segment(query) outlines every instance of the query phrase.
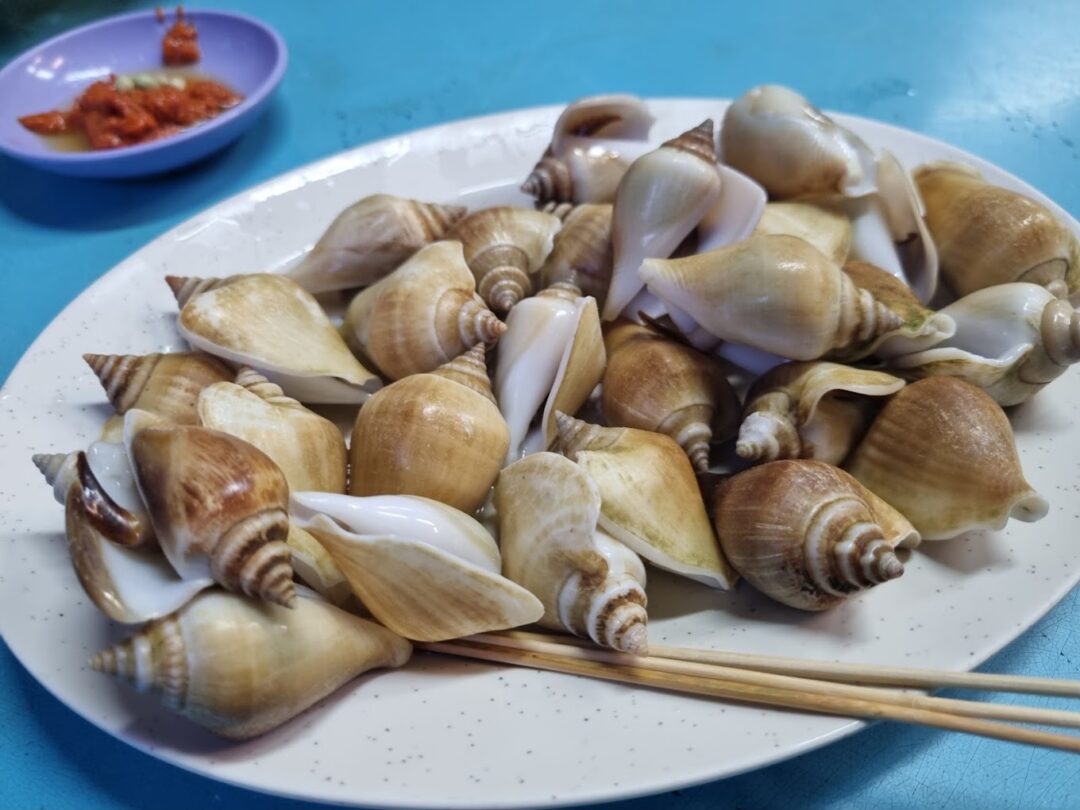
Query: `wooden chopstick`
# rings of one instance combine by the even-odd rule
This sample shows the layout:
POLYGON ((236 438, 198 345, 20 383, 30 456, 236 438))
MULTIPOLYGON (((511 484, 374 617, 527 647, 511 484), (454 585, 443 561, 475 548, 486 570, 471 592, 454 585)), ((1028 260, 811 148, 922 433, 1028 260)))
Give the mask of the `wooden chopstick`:
MULTIPOLYGON (((805 660, 796 658, 693 649, 649 644, 649 652, 651 656, 664 658, 847 683, 925 689, 956 688, 1069 697, 1080 697, 1080 681, 995 674, 805 660)), ((596 645, 585 639, 522 631, 505 631, 474 636, 488 643, 498 644, 500 638, 549 642, 553 641, 596 650, 596 645)))
POLYGON ((573 659, 597 661, 681 675, 730 681, 748 681, 778 688, 798 689, 807 693, 864 699, 969 717, 1080 728, 1080 712, 935 697, 875 687, 859 686, 830 681, 748 670, 657 656, 635 656, 591 645, 572 643, 579 640, 533 633, 526 640, 499 634, 486 634, 463 639, 465 641, 523 650, 556 656, 563 655, 573 659))
MULTIPOLYGON (((1009 725, 998 722, 931 709, 882 701, 876 693, 880 690, 852 686, 842 687, 854 691, 854 695, 845 696, 805 690, 806 679, 730 668, 731 677, 706 677, 591 659, 588 655, 532 651, 474 641, 460 640, 451 642, 418 643, 420 649, 467 658, 553 671, 692 694, 843 716, 892 720, 929 726, 1080 753, 1080 738, 1009 725)), ((582 649, 567 644, 566 649, 582 649)))

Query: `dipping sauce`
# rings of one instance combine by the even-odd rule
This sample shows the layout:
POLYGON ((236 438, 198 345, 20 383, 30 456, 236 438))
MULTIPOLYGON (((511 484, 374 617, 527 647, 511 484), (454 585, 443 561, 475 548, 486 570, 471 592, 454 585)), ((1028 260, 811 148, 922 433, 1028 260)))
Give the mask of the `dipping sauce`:
MULTIPOLYGON (((19 117, 20 124, 35 133, 52 139, 57 147, 66 151, 75 148, 97 150, 112 149, 156 140, 212 118, 241 102, 242 96, 226 86, 210 78, 186 73, 160 71, 129 76, 112 76, 108 80, 95 82, 77 98, 70 109, 50 111, 19 117)), ((162 44, 163 61, 168 65, 188 65, 200 59, 196 30, 178 6, 176 21, 166 34, 162 44)), ((159 13, 158 19, 164 22, 164 15, 159 13)))

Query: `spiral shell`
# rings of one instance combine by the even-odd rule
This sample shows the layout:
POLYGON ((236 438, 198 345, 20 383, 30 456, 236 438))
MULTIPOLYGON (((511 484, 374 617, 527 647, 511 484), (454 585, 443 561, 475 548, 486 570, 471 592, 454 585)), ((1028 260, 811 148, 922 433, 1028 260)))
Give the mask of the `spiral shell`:
MULTIPOLYGON (((815 460, 781 460, 755 467, 724 481, 717 494, 716 527, 724 551, 734 568, 752 585, 775 600, 798 609, 816 611, 833 607, 857 592, 901 576, 904 568, 894 551, 899 539, 887 533, 877 512, 891 508, 871 499, 863 486, 844 471, 815 460)), ((897 517, 890 516, 884 522, 890 525, 897 517)))
POLYGON ((840 207, 826 203, 792 202, 770 202, 765 207, 754 233, 762 235, 787 235, 803 239, 811 244, 832 262, 841 266, 847 261, 852 246, 852 223, 840 207))
POLYGON ((477 292, 494 311, 501 314, 508 312, 518 301, 533 294, 532 278, 552 251, 554 238, 562 226, 561 220, 553 215, 528 209, 500 206, 474 212, 457 223, 447 234, 447 238, 462 242, 464 258, 475 278, 477 292))
POLYGON ((725 248, 677 260, 646 260, 639 273, 655 295, 689 314, 703 328, 720 339, 734 341, 787 358, 801 360, 818 359, 833 350, 871 343, 877 337, 901 326, 901 319, 866 291, 858 289, 842 271, 805 240, 783 235, 757 235, 725 248))
POLYGON ((353 430, 350 451, 352 475, 349 488, 351 495, 410 494, 440 501, 468 513, 477 509, 487 496, 509 448, 510 436, 506 423, 495 404, 485 366, 483 344, 477 344, 472 350, 433 372, 409 376, 385 388, 359 411, 353 430))
POLYGON ((939 251, 942 275, 957 294, 964 295, 989 286, 1016 281, 1040 284, 1060 298, 1080 290, 1080 247, 1074 234, 1045 206, 1021 194, 986 182, 978 171, 960 164, 941 162, 922 166, 915 170, 915 181, 925 203, 927 224, 939 251))
POLYGON ((359 293, 349 305, 343 329, 348 345, 359 355, 372 362, 382 374, 393 380, 433 370, 480 343, 493 344, 507 329, 475 292, 475 280, 465 261, 461 242, 441 241, 425 247, 383 280, 359 293))
POLYGON ((723 556, 711 526, 692 466, 683 450, 669 436, 631 428, 602 428, 559 413, 557 417, 558 437, 552 449, 575 461, 597 485, 601 496, 600 527, 645 559, 662 568, 717 588, 726 589, 734 583, 736 576, 723 556))
POLYGON ((320 493, 295 493, 292 502, 293 521, 312 534, 334 558, 357 596, 378 620, 406 638, 422 641, 438 641, 527 624, 540 619, 544 608, 529 591, 500 575, 501 559, 494 540, 475 519, 444 504, 412 496, 355 497, 320 493))
POLYGON ((288 485, 281 471, 270 458, 249 443, 227 434, 194 426, 141 427, 137 423, 141 411, 131 410, 126 418, 128 451, 138 486, 163 552, 183 579, 198 579, 209 575, 227 589, 288 606, 295 600, 289 550, 285 542, 288 531, 288 485))
POLYGON ((619 185, 614 204, 612 229, 613 267, 611 282, 602 312, 603 320, 614 320, 645 285, 638 272, 644 258, 668 256, 697 225, 721 196, 721 176, 717 166, 713 136, 713 121, 709 119, 635 161, 619 185))
POLYGON ((194 346, 237 365, 250 366, 281 386, 289 395, 305 402, 355 404, 363 401, 382 383, 356 360, 315 299, 292 279, 277 274, 252 274, 219 279, 204 279, 169 276, 167 280, 181 308, 178 324, 182 336, 194 346))
POLYGON ((184 352, 170 354, 120 355, 84 354, 83 358, 95 373, 117 413, 122 414, 133 408, 150 411, 180 424, 195 424, 197 420, 196 405, 200 392, 209 385, 232 379, 233 373, 226 365, 212 356, 198 352, 184 352))
POLYGON ((124 641, 93 656, 90 667, 157 696, 166 707, 226 738, 244 739, 260 735, 292 719, 360 674, 374 668, 403 666, 411 655, 411 645, 385 628, 349 614, 317 598, 301 597, 292 611, 215 590, 200 595, 175 614, 149 624, 124 641))
POLYGON ((872 152, 860 139, 814 106, 805 98, 789 88, 776 85, 761 85, 748 91, 729 106, 724 117, 720 134, 722 161, 752 178, 765 187, 771 198, 780 200, 838 195, 857 196, 872 191, 875 174, 872 152))
POLYGON ((976 528, 1002 529, 1010 517, 1029 522, 1043 518, 1049 505, 1025 480, 1009 422, 999 405, 983 391, 956 378, 935 376, 909 384, 889 400, 845 465, 856 479, 907 517, 926 540, 946 539, 976 528))
POLYGON ((540 270, 540 284, 544 289, 562 281, 574 284, 586 295, 594 297, 601 307, 605 301, 613 267, 613 254, 611 235, 613 206, 609 204, 582 204, 573 207, 565 217, 562 229, 555 237, 553 250, 540 270))
POLYGON ((504 574, 536 595, 544 605, 544 615, 539 622, 542 626, 589 637, 598 644, 626 652, 641 654, 647 649, 647 622, 644 566, 635 553, 597 528, 601 502, 599 490, 582 469, 560 455, 540 452, 513 464, 501 472, 494 493, 504 574))
POLYGON ((289 271, 288 275, 310 292, 317 293, 368 286, 386 276, 423 246, 444 237, 447 231, 467 213, 463 206, 433 204, 386 194, 376 194, 365 197, 342 211, 333 221, 301 263, 289 271))
POLYGON ((626 321, 618 321, 604 335, 609 357, 602 388, 603 411, 608 424, 658 432, 670 436, 684 449, 697 472, 706 472, 709 464, 709 447, 715 433, 718 438, 726 438, 736 427, 739 410, 738 399, 715 359, 681 343, 668 339, 655 330, 626 321))
POLYGON ((199 423, 204 427, 230 434, 248 442, 266 454, 280 468, 292 490, 314 490, 344 493, 346 485, 346 449, 342 434, 333 422, 309 410, 294 399, 285 396, 281 388, 253 370, 245 368, 238 373, 235 382, 215 383, 204 390, 198 400, 199 423))
POLYGON ((872 417, 872 397, 887 397, 904 386, 904 380, 886 373, 825 362, 794 362, 777 366, 754 383, 748 394, 736 449, 740 457, 758 462, 792 458, 810 458, 838 466, 858 441, 872 417))

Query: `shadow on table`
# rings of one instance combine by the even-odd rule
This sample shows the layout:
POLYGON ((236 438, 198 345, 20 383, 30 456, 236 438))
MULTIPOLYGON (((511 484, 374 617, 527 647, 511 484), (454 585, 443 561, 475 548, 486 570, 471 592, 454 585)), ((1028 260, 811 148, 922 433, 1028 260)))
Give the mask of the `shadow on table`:
POLYGON ((286 125, 286 113, 281 101, 275 97, 266 112, 243 137, 228 147, 191 165, 152 177, 121 180, 103 180, 68 177, 43 171, 0 155, 0 204, 18 218, 38 225, 74 231, 96 231, 123 228, 169 217, 194 208, 200 208, 218 199, 224 190, 235 185, 235 179, 246 174, 265 161, 266 154, 283 135, 286 125))

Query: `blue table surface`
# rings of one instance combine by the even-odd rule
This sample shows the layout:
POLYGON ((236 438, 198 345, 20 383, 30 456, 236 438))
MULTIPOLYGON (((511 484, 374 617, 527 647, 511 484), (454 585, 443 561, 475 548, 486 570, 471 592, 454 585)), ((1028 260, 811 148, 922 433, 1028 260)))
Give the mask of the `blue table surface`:
MULTIPOLYGON (((1080 4, 1074 0, 1034 3, 955 0, 948 2, 766 2, 598 3, 390 3, 277 0, 207 0, 200 4, 248 12, 277 27, 292 51, 290 68, 263 123, 224 153, 182 173, 145 181, 101 182, 54 178, 0 157, 0 377, 5 377, 33 339, 82 289, 136 249, 207 206, 293 167, 375 139, 458 118, 563 101, 594 92, 628 91, 645 96, 732 96, 765 81, 792 84, 822 107, 873 117, 938 137, 987 158, 1040 188, 1075 215, 1080 215, 1080 44, 1080 4)), ((956 734, 883 723, 830 747, 740 777, 617 805, 622 808, 773 807, 1080 807, 1080 757, 956 734)), ((313 805, 273 798, 199 778, 137 752, 87 723, 47 694, 0 643, 0 808, 263 807, 295 810, 313 805)), ((1080 602, 1075 591, 1033 628, 986 664, 986 670, 1076 678, 1080 653, 1080 602)), ((96 0, 5 0, 0 6, 0 63, 36 42, 91 19, 143 5, 96 0)), ((1029 703, 1066 708, 1065 701, 1034 698, 1029 703)))

